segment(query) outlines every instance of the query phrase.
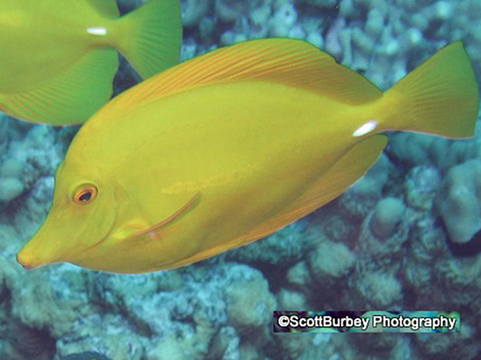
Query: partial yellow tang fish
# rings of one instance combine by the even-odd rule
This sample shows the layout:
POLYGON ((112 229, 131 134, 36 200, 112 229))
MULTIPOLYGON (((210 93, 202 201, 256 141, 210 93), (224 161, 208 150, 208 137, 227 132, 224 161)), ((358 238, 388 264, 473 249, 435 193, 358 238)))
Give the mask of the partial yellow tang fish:
POLYGON ((364 77, 336 63, 331 56, 302 41, 283 39, 249 41, 214 51, 181 64, 135 87, 114 99, 89 120, 78 133, 57 172, 55 193, 52 208, 43 226, 17 256, 19 262, 28 269, 55 262, 68 262, 92 269, 123 273, 140 273, 186 265, 262 238, 306 215, 340 195, 372 166, 386 145, 387 137, 379 133, 389 130, 404 130, 431 133, 446 137, 461 138, 473 136, 478 110, 478 87, 467 55, 461 43, 457 42, 446 47, 384 94, 364 77))
POLYGON ((126 16, 119 18, 116 0, 0 0, 0 110, 15 117, 30 121, 58 125, 67 125, 83 123, 108 101, 112 93, 112 83, 118 64, 117 49, 121 51, 144 79, 178 63, 182 38, 182 30, 179 0, 152 0, 126 16))

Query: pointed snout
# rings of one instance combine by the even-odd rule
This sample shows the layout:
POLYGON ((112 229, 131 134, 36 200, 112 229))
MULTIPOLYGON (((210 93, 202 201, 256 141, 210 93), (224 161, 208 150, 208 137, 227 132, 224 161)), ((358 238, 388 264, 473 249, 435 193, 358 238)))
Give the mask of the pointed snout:
POLYGON ((29 249, 28 244, 18 252, 16 258, 17 262, 24 268, 27 270, 29 270, 40 267, 41 266, 45 264, 39 261, 38 261, 29 249))
POLYGON ((42 231, 40 230, 17 254, 16 258, 18 263, 24 268, 28 270, 34 269, 48 264, 54 263, 59 261, 59 255, 56 248, 51 246, 42 235, 42 231))
POLYGON ((18 254, 17 252, 16 259, 17 261, 24 269, 29 270, 30 270, 36 267, 36 266, 30 264, 29 260, 27 259, 29 258, 24 255, 24 252, 19 252, 18 254))

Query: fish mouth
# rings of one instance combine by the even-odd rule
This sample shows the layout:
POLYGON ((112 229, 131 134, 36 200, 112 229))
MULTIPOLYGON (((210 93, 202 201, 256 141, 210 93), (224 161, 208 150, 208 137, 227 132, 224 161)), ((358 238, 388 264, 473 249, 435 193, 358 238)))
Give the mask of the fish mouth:
POLYGON ((25 261, 21 255, 18 255, 21 253, 17 253, 16 257, 16 261, 25 269, 27 270, 31 270, 35 268, 35 266, 31 265, 26 261, 25 261))
POLYGON ((24 269, 29 270, 35 269, 43 266, 59 262, 61 257, 58 252, 46 251, 44 244, 43 246, 42 237, 35 235, 32 239, 23 246, 18 252, 16 256, 16 260, 24 269))
POLYGON ((16 256, 16 260, 24 269, 29 270, 35 269, 40 267, 46 265, 46 263, 36 262, 34 260, 27 252, 22 249, 22 250, 18 252, 16 256))

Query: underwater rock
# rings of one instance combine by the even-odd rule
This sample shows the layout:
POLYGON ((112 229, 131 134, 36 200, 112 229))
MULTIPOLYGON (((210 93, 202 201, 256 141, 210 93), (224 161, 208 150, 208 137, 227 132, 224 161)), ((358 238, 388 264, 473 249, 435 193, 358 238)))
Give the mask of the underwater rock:
POLYGON ((24 190, 23 183, 19 179, 15 178, 0 178, 0 202, 8 203, 22 194, 24 190))
POLYGON ((473 327, 467 324, 463 320, 463 324, 459 333, 447 333, 440 337, 439 334, 433 333, 427 333, 415 334, 416 345, 423 357, 427 359, 439 359, 440 357, 451 360, 474 360, 479 358, 479 354, 481 347, 479 340, 475 339, 474 336, 475 331, 473 327))
POLYGON ((358 181, 343 194, 339 198, 337 202, 341 209, 343 216, 350 221, 364 219, 382 197, 382 192, 384 187, 388 182, 389 172, 392 167, 392 165, 385 154, 381 154, 378 160, 372 168, 358 181))
POLYGON ((289 355, 289 359, 304 359, 303 355, 308 347, 311 346, 310 339, 303 334, 289 333, 291 334, 281 334, 279 341, 280 341, 280 345, 283 354, 289 355))
MULTIPOLYGON (((33 329, 20 323, 14 319, 8 319, 6 334, 6 338, 16 354, 27 359, 44 360, 51 360, 55 354, 56 348, 55 343, 55 339, 52 338, 48 332, 43 330, 33 329)), ((14 359, 18 357, 12 354, 14 359)))
MULTIPOLYGON (((359 27, 355 27, 357 28, 352 29, 351 34, 352 46, 360 50, 364 53, 372 53, 376 47, 376 43, 373 40, 371 35, 363 31, 359 27)), ((378 13, 374 11, 371 11, 370 14, 373 14, 376 18, 378 13)), ((371 25, 373 27, 382 27, 382 22, 381 24, 371 25)), ((368 31, 376 31, 378 30, 372 29, 368 31)), ((366 26, 370 24, 368 23, 366 26)))
POLYGON ((0 113, 0 156, 6 152, 7 147, 9 139, 8 128, 8 123, 7 116, 1 112, 0 113))
POLYGON ((278 302, 278 306, 276 310, 284 311, 288 311, 293 309, 300 310, 298 311, 309 309, 308 303, 305 295, 301 292, 288 289, 282 288, 277 295, 278 302))
POLYGON ((431 166, 422 165, 412 168, 409 172, 406 178, 404 185, 406 196, 406 201, 409 206, 420 211, 430 211, 433 205, 434 199, 441 184, 441 175, 438 169, 431 166))
POLYGON ((388 150, 391 157, 414 168, 418 165, 433 166, 442 173, 446 173, 453 167, 463 163, 471 159, 478 158, 481 154, 481 137, 461 141, 457 141, 415 133, 397 133, 392 136, 388 150))
POLYGON ((316 246, 316 247, 309 255, 308 262, 312 280, 326 288, 332 288, 340 280, 350 272, 354 265, 355 261, 355 256, 346 245, 339 243, 335 243, 328 240, 324 240, 316 246))
POLYGON ((164 338, 156 345, 147 351, 147 358, 150 360, 183 360, 202 359, 193 352, 193 348, 192 339, 186 338, 179 339, 178 337, 173 334, 164 338))
POLYGON ((416 264, 423 264, 432 265, 441 259, 449 256, 446 238, 446 235, 442 228, 438 226, 436 220, 432 214, 421 214, 414 222, 412 228, 411 241, 409 242, 410 248, 409 258, 414 260, 416 264))
MULTIPOLYGON (((353 336, 350 343, 352 344, 355 351, 357 350, 356 355, 353 355, 349 358, 374 359, 378 359, 403 360, 407 359, 414 360, 422 360, 417 356, 415 349, 413 348, 411 338, 398 333, 385 333, 379 328, 374 328, 371 322, 368 328, 371 333, 365 333, 361 336, 353 336), (358 354, 360 353, 364 354, 364 356, 358 354)), ((388 317, 394 317, 392 313, 384 311, 368 311, 361 316, 364 318, 371 318, 376 315, 380 315, 388 317)), ((350 332, 358 333, 361 330, 351 329, 350 332)))
POLYGON ((19 221, 22 217, 25 219, 29 219, 32 223, 37 224, 44 220, 49 210, 53 195, 54 189, 54 176, 47 176, 39 179, 33 186, 30 191, 29 196, 25 201, 25 206, 27 210, 27 214, 22 214, 22 211, 19 211, 17 218, 19 221))
MULTIPOLYGON (((13 226, 6 224, 0 222, 0 253, 3 257, 14 256, 16 248, 14 249, 15 242, 19 235, 17 231, 13 226)), ((0 271, 0 279, 2 279, 1 283, 3 288, 4 283, 3 282, 3 271, 0 271)))
POLYGON ((384 28, 385 24, 386 11, 382 8, 373 8, 369 11, 366 23, 365 28, 367 34, 374 37, 379 36, 382 32, 384 28))
POLYGON ((380 201, 376 206, 370 222, 370 228, 375 236, 381 239, 386 239, 392 236, 395 232, 403 219, 405 212, 405 207, 403 202, 397 198, 388 197, 380 201))
MULTIPOLYGON (((402 358, 407 358, 406 351, 406 347, 410 344, 400 338, 399 334, 368 333, 367 333, 360 336, 353 336, 352 342, 357 346, 355 347, 368 355, 374 353, 372 352, 385 354, 386 358, 393 360, 399 358, 392 353, 396 351, 394 348, 401 342, 400 349, 404 353, 402 358)), ((413 359, 411 356, 409 359, 413 359)))
POLYGON ((88 296, 83 290, 88 287, 80 270, 70 265, 53 266, 30 273, 19 283, 17 279, 21 276, 21 270, 18 264, 3 264, 7 269, 6 283, 12 294, 12 313, 24 324, 37 329, 48 329, 51 334, 55 336, 62 335, 73 330, 76 320, 83 316, 87 316, 93 310, 90 305, 86 307, 88 296))
MULTIPOLYGON (((436 140, 432 137, 421 134, 407 133, 397 133, 390 140, 390 148, 387 150, 397 159, 410 165, 429 164, 433 162, 433 156, 435 152, 433 149, 433 144, 436 140)), ((442 143, 446 143, 446 139, 438 139, 442 143)), ((440 146, 440 148, 444 148, 444 146, 440 146)))
POLYGON ((337 7, 339 5, 339 1, 337 0, 296 0, 297 3, 313 5, 318 7, 328 9, 337 7))
POLYGON ((481 255, 478 254, 475 258, 449 258, 439 259, 435 264, 435 270, 437 277, 435 285, 433 286, 436 292, 437 302, 441 304, 449 304, 454 308, 468 308, 473 304, 477 303, 481 289, 481 279, 479 275, 481 272, 481 255))
POLYGON ((262 356, 258 350, 258 348, 251 343, 249 342, 245 342, 247 343, 241 343, 239 349, 240 347, 239 355, 240 353, 240 359, 245 360, 257 360, 264 357, 262 356))
POLYGON ((371 273, 365 273, 361 275, 359 279, 357 279, 356 285, 360 296, 364 299, 366 307, 381 310, 400 310, 401 302, 403 298, 402 287, 400 283, 394 275, 382 272, 375 272, 371 273))
MULTIPOLYGON (((201 289, 200 284, 198 290, 193 290, 190 286, 182 290, 183 297, 178 292, 185 284, 188 279, 177 272, 173 271, 140 275, 130 278, 121 275, 99 274, 95 280, 96 291, 101 302, 107 307, 112 307, 116 312, 124 313, 127 319, 136 326, 139 332, 147 336, 155 334, 162 334, 169 331, 184 335, 191 334, 194 324, 190 319, 194 317, 196 312, 206 312, 213 324, 219 324, 224 322, 226 318, 225 309, 225 303, 220 295, 216 290, 217 286, 213 286, 208 289, 201 289), (174 273, 174 279, 169 273, 174 273), (164 285, 167 280, 168 286, 164 285)), ((227 277, 226 283, 230 282, 227 277)))
POLYGON ((243 17, 248 14, 251 8, 254 4, 249 1, 242 1, 242 2, 235 0, 215 0, 215 7, 216 13, 220 20, 224 22, 230 22, 235 21, 243 17))
POLYGON ((239 352, 239 348, 240 340, 235 328, 230 326, 226 326, 221 328, 213 338, 210 344, 208 352, 206 356, 205 360, 216 360, 220 359, 225 360, 241 360, 239 352))
POLYGON ((351 63, 352 53, 350 43, 350 39, 346 39, 344 38, 342 42, 340 38, 346 36, 340 34, 345 34, 350 37, 351 30, 346 28, 346 20, 343 18, 339 18, 334 20, 327 30, 325 37, 325 50, 337 59, 341 59, 343 55, 347 59, 343 63, 349 64, 351 63))
POLYGON ((298 15, 294 5, 288 2, 285 2, 275 11, 273 15, 269 20, 269 30, 270 36, 275 37, 287 37, 290 31, 295 25, 297 21, 298 15))
POLYGON ((477 159, 468 161, 451 169, 443 181, 439 194, 438 201, 438 209, 449 234, 450 239, 455 243, 466 243, 470 241, 475 234, 481 230, 481 209, 480 205, 481 183, 481 160, 477 159))
MULTIPOLYGON (((137 336, 128 330, 128 323, 118 314, 116 319, 109 314, 100 315, 98 306, 90 301, 88 290, 93 288, 92 279, 87 272, 71 265, 65 264, 40 269, 34 272, 27 273, 16 264, 13 255, 6 260, 2 260, 0 266, 5 276, 5 283, 11 294, 11 315, 31 331, 43 331, 49 334, 54 339, 58 356, 89 351, 93 349, 104 349, 103 353, 115 359, 140 360, 141 352, 141 347, 137 336), (113 329, 121 329, 122 335, 113 329)), ((38 351, 47 351, 47 348, 39 348, 38 351)), ((43 341, 45 347, 50 343, 43 341)))
POLYGON ((27 134, 25 140, 29 148, 42 148, 54 145, 56 138, 56 132, 53 127, 48 126, 44 125, 35 126, 30 129, 27 134))
POLYGON ((311 281, 310 273, 309 270, 308 265, 306 261, 300 261, 289 269, 287 273, 287 280, 289 284, 295 288, 300 289, 304 289, 311 281))
POLYGON ((71 354, 63 357, 62 356, 60 360, 111 360, 102 354, 95 352, 88 351, 90 352, 88 352, 81 353, 75 354, 71 354))
POLYGON ((406 245, 407 250, 403 257, 403 265, 401 269, 400 277, 407 288, 415 292, 416 296, 410 298, 415 308, 424 308, 428 304, 433 308, 442 308, 445 306, 438 302, 440 299, 437 295, 433 296, 437 291, 439 279, 436 268, 436 263, 440 262, 450 256, 446 241, 446 236, 444 232, 441 228, 437 227, 434 218, 428 214, 423 214, 413 223, 410 234, 410 238, 406 245), (429 288, 425 284, 430 284, 429 288))
MULTIPOLYGON (((77 332, 79 323, 83 323, 94 310, 91 304, 87 302, 86 288, 88 288, 78 270, 69 265, 55 266, 27 274, 16 264, 13 254, 1 260, 0 267, 4 276, 4 281, 9 290, 12 321, 18 322, 17 330, 24 332, 25 338, 28 333, 32 341, 32 349, 28 350, 26 346, 23 351, 42 353, 51 352, 52 342, 57 345, 57 352, 62 348, 60 339, 68 334, 77 333, 80 337, 82 332, 77 332), (39 340, 45 333, 52 337, 51 341, 39 340)), ((98 322, 89 326, 98 327, 98 322)), ((12 246, 15 250, 15 243, 11 243, 12 246)), ((25 358, 32 358, 32 355, 25 358)), ((86 327, 82 325, 80 329, 86 327)))
POLYGON ((346 216, 339 215, 337 209, 333 208, 330 212, 329 204, 327 207, 319 211, 319 213, 322 219, 320 225, 325 236, 330 240, 343 243, 350 244, 354 243, 357 238, 357 234, 359 230, 359 223, 353 221, 346 216))
POLYGON ((237 328, 242 337, 244 336, 253 341, 260 335, 267 330, 266 326, 272 322, 272 312, 276 309, 277 303, 274 295, 270 292, 268 283, 260 271, 250 268, 245 267, 245 271, 249 273, 248 278, 243 281, 236 282, 228 286, 225 290, 228 303, 228 310, 229 324, 237 328))
MULTIPOLYGON (((244 329, 243 336, 246 340, 266 341, 264 330, 272 318, 272 312, 276 305, 275 297, 269 290, 267 282, 260 272, 247 266, 230 263, 216 266, 193 266, 177 270, 132 276, 97 273, 93 273, 92 302, 101 308, 107 310, 105 315, 96 319, 89 317, 82 319, 91 323, 103 322, 103 327, 81 330, 79 334, 97 339, 93 345, 108 349, 107 355, 115 359, 125 358, 127 349, 135 349, 136 353, 128 355, 128 360, 139 360, 143 355, 142 347, 148 359, 204 359, 209 349, 209 345, 223 326, 229 321, 240 330, 244 329), (121 342, 122 346, 118 356, 114 356, 115 337, 109 338, 101 335, 101 331, 108 324, 114 328, 127 328, 132 329, 121 342), (253 298, 252 291, 259 295, 253 298), (171 334, 176 334, 174 342, 171 334), (254 337, 257 330, 259 338, 254 337)), ((229 332, 222 341, 225 345, 218 344, 218 352, 225 352, 223 359, 237 359, 233 354, 239 354, 239 342, 234 335, 229 332)), ((61 338, 60 342, 63 353, 71 353, 80 350, 87 351, 87 342, 82 339, 72 339, 61 338), (73 347, 76 343, 82 345, 81 349, 73 347)))
POLYGON ((0 177, 5 178, 17 178, 21 176, 25 165, 24 163, 16 159, 12 158, 7 158, 1 163, 0 168, 0 177))
POLYGON ((256 7, 252 7, 249 15, 249 19, 252 28, 250 29, 251 33, 250 35, 256 37, 266 37, 268 30, 266 26, 270 17, 272 16, 273 7, 270 0, 262 0, 256 7))
POLYGON ((305 253, 312 247, 312 237, 307 234, 307 228, 308 220, 302 219, 290 225, 260 241, 229 251, 222 255, 228 260, 238 262, 259 266, 271 266, 284 268, 292 265, 296 262, 303 258, 305 253))
POLYGON ((196 354, 201 358, 205 358, 209 351, 210 345, 213 340, 214 336, 219 332, 219 328, 217 325, 213 325, 208 316, 207 316, 201 312, 194 313, 194 320, 196 331, 195 342, 193 342, 193 349, 196 354))
POLYGON ((416 296, 411 298, 416 308, 423 308, 428 304, 431 308, 452 309, 464 309, 463 325, 474 320, 473 312, 477 311, 478 307, 472 305, 477 303, 477 298, 481 290, 481 281, 479 277, 481 270, 481 254, 463 258, 454 257, 447 245, 446 236, 441 228, 437 227, 434 219, 427 217, 422 217, 415 223, 409 244, 409 252, 405 259, 402 274, 404 281, 410 291, 415 291, 416 296), (431 284, 427 288, 426 284, 431 284))
POLYGON ((201 20, 205 17, 209 9, 212 5, 212 0, 187 0, 182 2, 182 16, 183 26, 188 27, 186 28, 197 26, 201 20))
MULTIPOLYGON (((205 16, 201 19, 199 25, 199 30, 200 36, 201 38, 206 40, 207 41, 215 34, 216 28, 216 22, 214 18, 205 16)), ((187 51, 183 51, 183 56, 187 55, 187 51)), ((193 53, 192 55, 189 57, 192 57, 193 53)), ((185 57, 182 58, 185 59, 185 57)), ((195 49, 195 44, 194 47, 195 49)))
MULTIPOLYGON (((147 340, 139 336, 136 332, 131 329, 130 324, 123 320, 121 315, 106 314, 102 316, 95 315, 88 316, 83 319, 82 324, 78 323, 73 332, 60 337, 57 341, 57 352, 58 356, 66 356, 70 354, 81 354, 93 351, 101 353, 109 359, 120 360, 144 360, 145 349, 153 345, 153 339, 147 340)), ((91 360, 98 360, 96 357, 91 360)))
MULTIPOLYGON (((19 132, 18 136, 14 136, 15 140, 11 140, 0 167, 0 198, 6 203, 15 200, 16 204, 15 209, 9 208, 10 214, 17 213, 17 206, 22 214, 23 210, 26 217, 16 216, 15 222, 18 222, 20 228, 27 227, 25 223, 39 223, 44 218, 29 213, 29 204, 34 208, 44 208, 49 206, 51 201, 51 195, 53 191, 53 181, 48 185, 50 189, 45 191, 43 196, 32 201, 32 197, 24 197, 23 202, 17 203, 16 199, 22 194, 28 193, 32 194, 40 179, 47 176, 53 176, 56 168, 65 153, 68 144, 64 143, 57 143, 57 131, 52 127, 41 125, 29 125, 23 132, 19 132)), ((3 206, 0 199, 0 210, 3 206)), ((41 195, 37 191, 36 195, 41 195)))
POLYGON ((120 275, 108 274, 100 273, 96 275, 94 279, 95 289, 99 301, 115 309, 121 310, 125 310, 125 306, 131 301, 131 298, 148 298, 163 290, 169 291, 170 290, 174 291, 182 286, 182 276, 175 272, 160 272, 162 273, 144 274, 127 279, 120 275), (167 288, 163 285, 168 282, 167 288))
POLYGON ((378 271, 384 268, 393 266, 397 268, 406 251, 403 246, 408 239, 409 234, 409 230, 415 218, 412 210, 406 209, 402 201, 396 198, 385 198, 379 202, 374 211, 369 214, 364 220, 362 224, 358 240, 355 246, 355 250, 359 259, 358 266, 369 272, 378 271))

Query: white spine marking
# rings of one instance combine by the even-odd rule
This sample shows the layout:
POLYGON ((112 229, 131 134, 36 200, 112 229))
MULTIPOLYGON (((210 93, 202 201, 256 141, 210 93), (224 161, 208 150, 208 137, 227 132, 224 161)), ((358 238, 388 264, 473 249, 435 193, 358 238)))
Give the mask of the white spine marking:
POLYGON ((378 124, 378 122, 373 120, 370 120, 365 123, 353 133, 354 138, 355 137, 358 137, 363 136, 373 131, 377 128, 378 124))
POLYGON ((104 27, 89 27, 91 28, 87 28, 87 32, 90 34, 98 36, 106 36, 107 34, 107 29, 104 27))

